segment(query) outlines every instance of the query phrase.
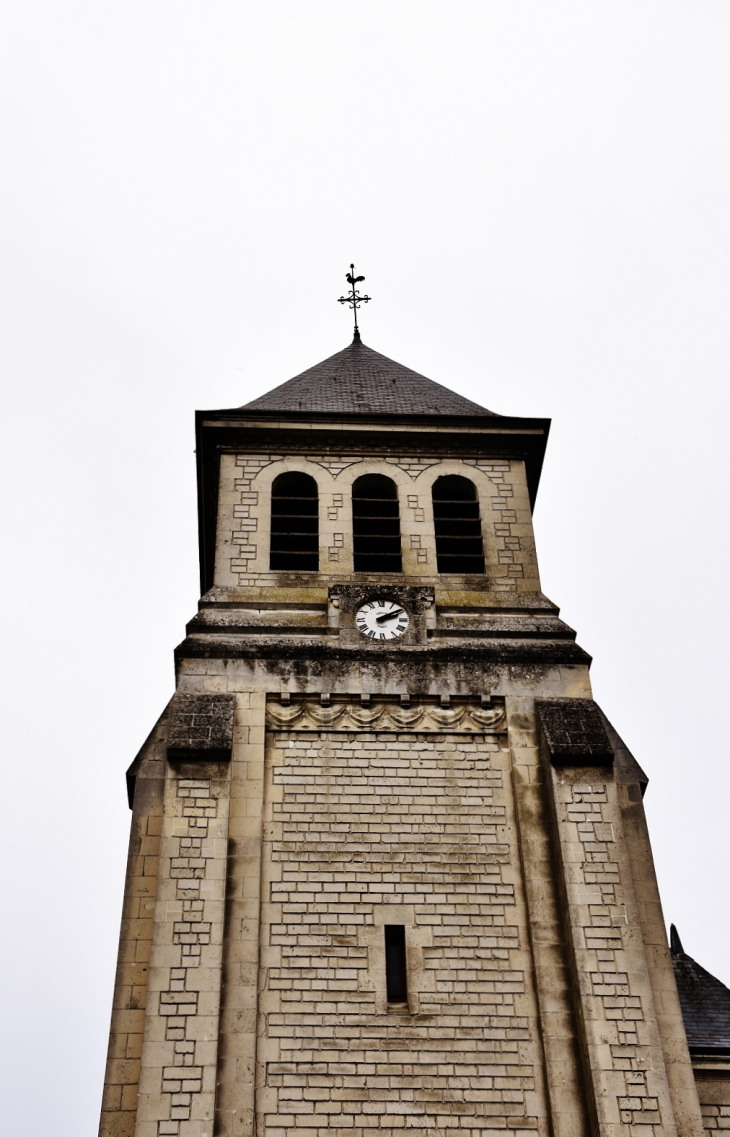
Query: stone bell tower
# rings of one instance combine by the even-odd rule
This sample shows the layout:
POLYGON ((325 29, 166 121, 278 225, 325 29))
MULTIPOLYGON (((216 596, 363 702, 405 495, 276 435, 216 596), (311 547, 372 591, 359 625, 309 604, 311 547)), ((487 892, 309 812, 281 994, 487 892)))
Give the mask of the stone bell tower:
POLYGON ((175 654, 177 689, 128 772, 132 828, 101 1135, 117 1137, 366 1137, 368 1133, 580 1137, 700 1137, 702 1130, 730 1122, 730 1033, 730 1009, 718 1027, 726 987, 704 988, 704 1033, 685 1030, 701 968, 676 948, 684 993, 680 1007, 641 802, 647 778, 592 698, 588 656, 541 591, 531 518, 550 422, 497 415, 370 349, 356 336, 351 346, 241 408, 197 414, 201 601, 175 654))

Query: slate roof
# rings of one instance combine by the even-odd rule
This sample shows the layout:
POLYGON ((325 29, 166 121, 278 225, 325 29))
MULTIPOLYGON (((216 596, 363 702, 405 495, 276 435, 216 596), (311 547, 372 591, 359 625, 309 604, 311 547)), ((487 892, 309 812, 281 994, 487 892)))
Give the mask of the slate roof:
POLYGON ((684 952, 676 928, 672 924, 671 933, 671 948, 673 965, 688 1043, 691 1051, 704 1053, 713 1052, 730 1053, 730 989, 704 969, 697 962, 684 952))
POLYGON ((369 348, 357 337, 348 347, 240 408, 253 411, 320 412, 389 415, 433 415, 482 416, 494 413, 445 387, 369 348))

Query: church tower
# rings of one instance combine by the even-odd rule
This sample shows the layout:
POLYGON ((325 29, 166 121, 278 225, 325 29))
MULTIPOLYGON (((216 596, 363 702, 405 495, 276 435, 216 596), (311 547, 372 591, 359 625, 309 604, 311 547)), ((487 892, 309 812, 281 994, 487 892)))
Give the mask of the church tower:
POLYGON ((550 422, 497 415, 365 346, 357 332, 350 346, 242 408, 197 413, 201 601, 175 654, 176 691, 128 772, 132 825, 101 1137, 367 1137, 371 1132, 456 1137, 697 1137, 730 1121, 730 991, 667 942, 642 804, 647 778, 591 696, 589 657, 541 590, 531 519, 550 422))

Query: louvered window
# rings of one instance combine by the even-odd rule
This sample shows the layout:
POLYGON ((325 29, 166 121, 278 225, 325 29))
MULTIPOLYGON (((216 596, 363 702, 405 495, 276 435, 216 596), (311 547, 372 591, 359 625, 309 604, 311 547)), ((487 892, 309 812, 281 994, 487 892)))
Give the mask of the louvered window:
POLYGON ((272 488, 270 564, 271 570, 290 571, 319 571, 318 487, 314 478, 307 474, 296 472, 288 472, 280 475, 275 479, 272 488))
POLYGON ((469 479, 456 475, 446 475, 435 480, 432 490, 437 558, 438 573, 483 574, 485 568, 478 498, 476 488, 469 479))
POLYGON ((352 494, 354 553, 354 568, 356 572, 381 572, 398 573, 402 571, 399 507, 396 484, 390 478, 378 474, 362 475, 354 482, 352 494))

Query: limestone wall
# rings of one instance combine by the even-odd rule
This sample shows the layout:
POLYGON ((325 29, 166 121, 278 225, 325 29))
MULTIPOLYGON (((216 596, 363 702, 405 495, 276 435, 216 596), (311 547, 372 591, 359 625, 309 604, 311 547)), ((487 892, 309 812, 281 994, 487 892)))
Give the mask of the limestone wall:
POLYGON ((730 1055, 695 1055, 693 1062, 694 1071, 704 1129, 708 1137, 724 1137, 730 1129, 730 1055))
POLYGON ((709 1137, 724 1137, 730 1129, 730 1069, 720 1076, 715 1073, 709 1075, 700 1073, 697 1080, 703 1122, 705 1130, 709 1137))
POLYGON ((162 827, 166 740, 163 715, 141 752, 132 818, 118 958, 100 1126, 100 1137, 133 1137, 136 1122, 140 1066, 143 1046, 159 860, 159 852, 162 827))
POLYGON ((504 734, 279 731, 267 735, 258 1058, 259 1133, 274 1137, 314 1137, 325 1129, 358 1134, 374 1128, 387 1133, 406 1128, 420 1132, 548 1131, 546 1102, 509 769, 504 734), (386 1003, 383 924, 405 924, 409 973, 407 1009, 386 1003))
POLYGON ((283 575, 269 570, 271 487, 275 478, 284 471, 300 471, 313 476, 318 485, 320 528, 320 572, 310 574, 315 581, 334 582, 353 575, 351 491, 354 480, 364 474, 381 473, 395 480, 399 495, 404 576, 413 581, 436 581, 436 552, 431 494, 433 482, 442 475, 457 474, 469 478, 476 486, 479 499, 486 564, 486 577, 492 590, 510 592, 539 592, 539 581, 524 463, 518 460, 497 459, 451 460, 423 457, 284 456, 271 454, 223 454, 221 464, 215 581, 218 587, 266 586, 283 575))

